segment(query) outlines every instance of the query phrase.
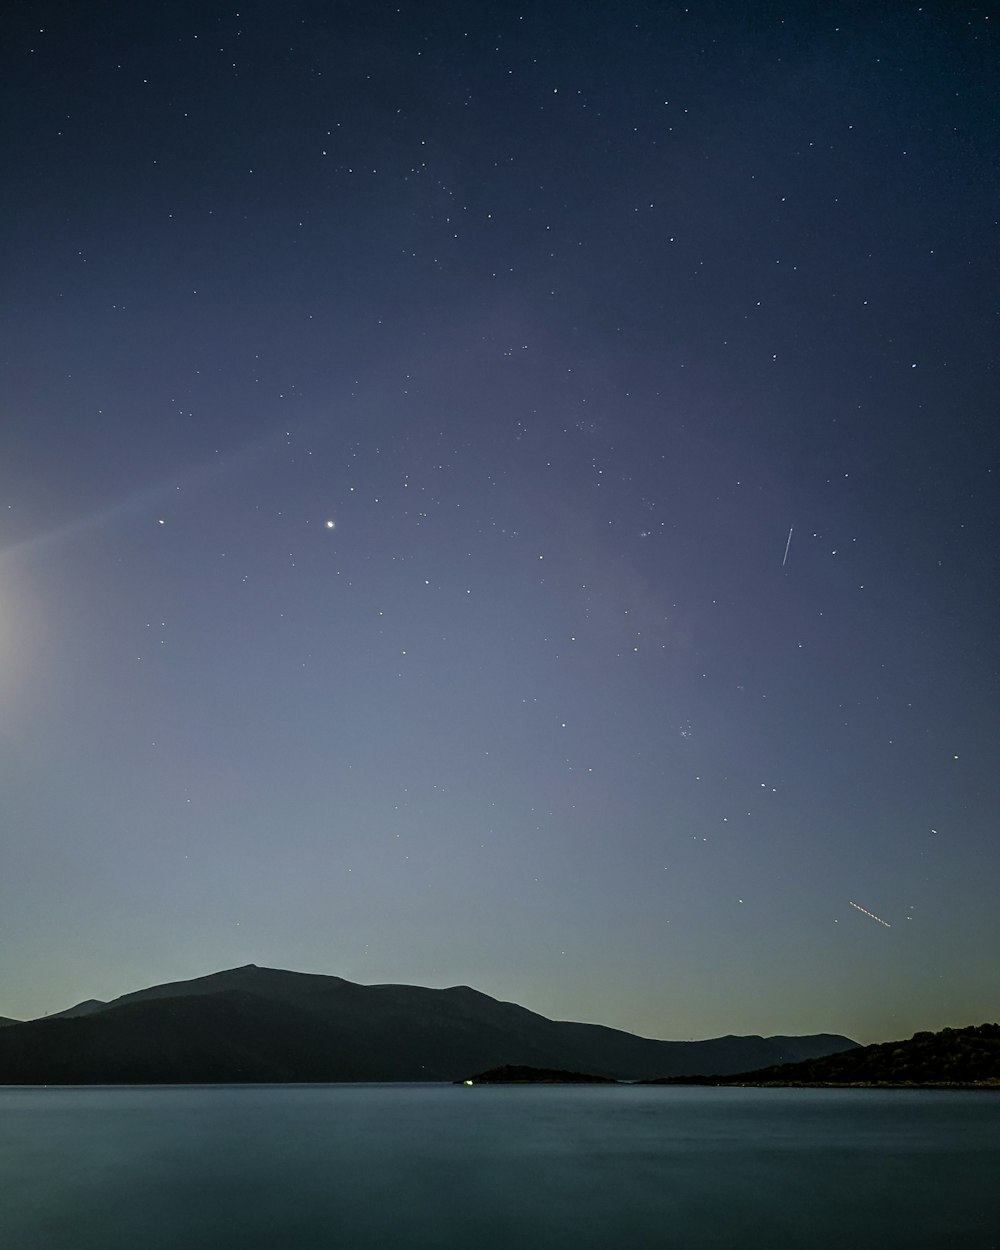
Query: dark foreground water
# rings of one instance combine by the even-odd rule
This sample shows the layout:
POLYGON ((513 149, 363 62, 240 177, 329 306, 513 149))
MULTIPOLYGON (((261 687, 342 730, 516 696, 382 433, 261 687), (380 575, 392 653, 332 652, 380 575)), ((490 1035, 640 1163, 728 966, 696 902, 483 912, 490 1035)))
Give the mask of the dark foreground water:
POLYGON ((622 1087, 618 1088, 371 1086, 0 1088, 0 1245, 6 1250, 298 1250, 363 1248, 449 1250, 586 1250, 590 1248, 842 1248, 1000 1247, 1000 1095, 985 1093, 747 1090, 622 1087))

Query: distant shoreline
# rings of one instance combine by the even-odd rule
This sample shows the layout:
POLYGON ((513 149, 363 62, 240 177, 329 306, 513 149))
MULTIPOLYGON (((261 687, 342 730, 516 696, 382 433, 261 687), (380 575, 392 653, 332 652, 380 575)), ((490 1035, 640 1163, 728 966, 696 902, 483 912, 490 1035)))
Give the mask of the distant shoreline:
POLYGON ((651 1087, 789 1089, 860 1089, 963 1090, 1000 1090, 1000 1078, 991 1077, 966 1081, 933 1081, 921 1082, 865 1080, 839 1081, 772 1079, 758 1080, 695 1075, 684 1077, 669 1077, 630 1081, 577 1072, 534 1068, 522 1065, 510 1065, 486 1071, 453 1083, 466 1086, 485 1085, 621 1085, 651 1087))
POLYGON ((737 1082, 706 1080, 685 1081, 669 1078, 663 1081, 644 1081, 637 1084, 682 1087, 721 1088, 792 1089, 826 1089, 915 1090, 960 1091, 987 1090, 1000 1091, 1000 1080, 961 1082, 910 1083, 902 1082, 829 1082, 783 1081, 759 1082, 743 1081, 737 1082))

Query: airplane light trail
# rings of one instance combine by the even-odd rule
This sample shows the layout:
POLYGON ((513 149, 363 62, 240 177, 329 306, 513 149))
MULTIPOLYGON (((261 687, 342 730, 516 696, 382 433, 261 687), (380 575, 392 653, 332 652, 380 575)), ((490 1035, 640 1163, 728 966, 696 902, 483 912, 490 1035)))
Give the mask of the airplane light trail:
POLYGON ((782 563, 782 567, 785 567, 786 562, 794 526, 789 529, 783 560, 782 563))
POLYGON ((884 920, 853 901, 849 901, 850 905, 870 918, 887 927, 891 927, 890 923, 884 920))

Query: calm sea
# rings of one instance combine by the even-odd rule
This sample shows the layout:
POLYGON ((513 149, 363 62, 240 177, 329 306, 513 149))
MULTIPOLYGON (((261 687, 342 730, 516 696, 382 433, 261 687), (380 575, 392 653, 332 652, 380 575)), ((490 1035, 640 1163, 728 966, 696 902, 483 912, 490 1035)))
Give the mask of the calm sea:
POLYGON ((987 1093, 747 1090, 621 1087, 334 1086, 267 1086, 0 1088, 0 1245, 6 1250, 345 1250, 384 1250, 579 1250, 843 1248, 1000 1247, 1000 1096, 987 1093))

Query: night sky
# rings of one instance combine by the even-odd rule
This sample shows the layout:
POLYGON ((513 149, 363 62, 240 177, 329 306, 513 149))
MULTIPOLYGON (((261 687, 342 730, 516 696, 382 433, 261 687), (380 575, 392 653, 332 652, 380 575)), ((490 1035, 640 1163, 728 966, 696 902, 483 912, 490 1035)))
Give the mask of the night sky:
POLYGON ((472 986, 554 1017, 589 1020, 663 1038, 838 1031, 864 1042, 997 1018, 1000 999, 998 695, 998 20, 977 4, 435 2, 23 3, 4 37, 0 521, 0 1015, 24 1017, 249 962, 373 982, 472 986))

